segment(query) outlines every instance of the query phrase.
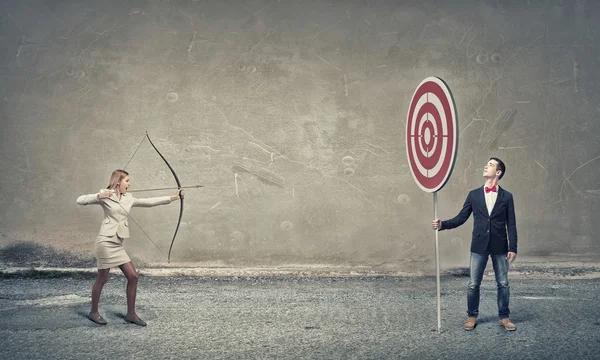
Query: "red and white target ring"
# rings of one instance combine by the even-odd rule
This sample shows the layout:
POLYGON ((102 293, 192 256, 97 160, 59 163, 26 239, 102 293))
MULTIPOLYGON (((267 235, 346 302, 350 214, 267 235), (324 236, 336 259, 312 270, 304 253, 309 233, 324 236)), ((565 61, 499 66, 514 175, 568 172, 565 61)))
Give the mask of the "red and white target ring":
POLYGON ((436 192, 444 186, 449 178, 454 166, 458 145, 458 125, 455 105, 449 88, 442 79, 435 77, 428 77, 421 82, 413 95, 408 112, 406 127, 406 149, 411 171, 415 181, 422 190, 431 193, 436 192))

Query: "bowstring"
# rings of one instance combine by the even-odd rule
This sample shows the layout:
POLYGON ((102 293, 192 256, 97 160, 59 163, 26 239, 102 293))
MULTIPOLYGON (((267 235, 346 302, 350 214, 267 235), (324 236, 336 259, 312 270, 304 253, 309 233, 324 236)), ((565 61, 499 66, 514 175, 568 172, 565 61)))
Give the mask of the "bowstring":
POLYGON ((123 169, 124 171, 129 164, 137 152, 144 141, 146 139, 147 135, 144 135, 144 136, 138 145, 134 153, 128 161, 123 169))
POLYGON ((127 215, 138 227, 145 235, 154 245, 159 251, 160 252, 162 253, 162 251, 160 251, 160 249, 157 245, 143 229, 137 222, 124 208, 119 202, 117 202, 122 209, 127 215))
MULTIPOLYGON (((121 202, 117 202, 122 209, 127 215, 127 216, 133 220, 133 221, 138 227, 145 235, 158 250, 162 253, 162 252, 158 246, 144 230, 139 224, 120 203, 121 202)), ((147 137, 147 135, 144 135, 144 136, 138 145, 134 153, 129 160, 123 169, 124 170, 125 170, 141 146, 144 141, 147 137)))

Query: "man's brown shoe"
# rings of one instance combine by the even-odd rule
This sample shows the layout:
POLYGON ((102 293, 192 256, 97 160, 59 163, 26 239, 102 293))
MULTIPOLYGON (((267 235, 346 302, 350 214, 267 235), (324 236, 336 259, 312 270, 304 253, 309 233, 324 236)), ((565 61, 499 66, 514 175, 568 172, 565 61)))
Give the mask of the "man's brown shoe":
POLYGON ((499 322, 500 326, 504 327, 505 330, 510 331, 514 331, 516 330, 516 326, 515 325, 510 319, 506 318, 499 320, 499 322))
POLYGON ((468 317, 468 319, 464 324, 463 326, 465 330, 470 331, 474 329, 476 325, 477 321, 477 318, 475 317, 468 317))

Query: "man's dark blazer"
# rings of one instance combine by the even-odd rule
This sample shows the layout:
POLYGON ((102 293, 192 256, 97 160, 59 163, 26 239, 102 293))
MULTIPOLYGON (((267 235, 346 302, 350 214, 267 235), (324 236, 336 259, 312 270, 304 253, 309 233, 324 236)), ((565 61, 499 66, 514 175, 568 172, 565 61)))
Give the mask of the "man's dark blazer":
POLYGON ((483 187, 479 187, 469 193, 461 211, 456 217, 446 221, 442 221, 442 226, 440 230, 446 230, 455 228, 465 223, 472 212, 475 220, 472 235, 471 252, 482 254, 488 253, 493 254, 506 254, 508 251, 517 253, 517 235, 516 222, 513 198, 511 193, 499 187, 496 202, 490 215, 488 215, 485 198, 485 192, 483 187), (507 229, 508 231, 508 242, 507 239, 507 229))

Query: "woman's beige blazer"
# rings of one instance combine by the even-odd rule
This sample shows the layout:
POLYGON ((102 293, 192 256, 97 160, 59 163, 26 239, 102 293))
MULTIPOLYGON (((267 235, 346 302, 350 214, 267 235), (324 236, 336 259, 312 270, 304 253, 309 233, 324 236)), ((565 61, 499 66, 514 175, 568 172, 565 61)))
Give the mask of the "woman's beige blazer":
POLYGON ((102 189, 101 193, 109 191, 113 193, 109 198, 102 199, 98 199, 97 194, 89 194, 80 196, 77 200, 77 204, 81 205, 98 204, 102 206, 104 213, 104 217, 99 234, 111 237, 116 234, 122 238, 129 238, 129 227, 127 218, 132 207, 150 207, 167 204, 171 202, 170 196, 147 198, 135 198, 129 193, 123 194, 120 201, 112 190, 102 189))

